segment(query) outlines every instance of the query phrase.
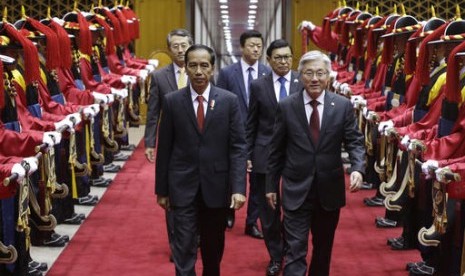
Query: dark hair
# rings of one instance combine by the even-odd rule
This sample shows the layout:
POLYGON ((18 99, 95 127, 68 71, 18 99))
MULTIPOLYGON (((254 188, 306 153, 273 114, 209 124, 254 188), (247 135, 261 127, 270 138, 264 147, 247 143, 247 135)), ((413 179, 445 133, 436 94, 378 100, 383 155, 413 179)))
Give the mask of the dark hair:
POLYGON ((213 49, 205 45, 201 44, 195 44, 191 46, 190 46, 185 53, 185 62, 187 65, 188 61, 188 56, 190 52, 198 50, 204 50, 208 52, 210 56, 210 62, 212 66, 215 64, 216 55, 213 49))
POLYGON ((174 29, 168 34, 167 39, 167 44, 168 48, 171 46, 171 44, 170 46, 172 36, 176 36, 187 37, 188 39, 189 44, 192 45, 193 43, 193 39, 191 34, 188 30, 184 29, 174 29))
POLYGON ((255 30, 249 30, 244 32, 243 32, 240 37, 240 43, 241 47, 244 47, 245 45, 246 40, 249 38, 260 38, 262 41, 263 44, 263 38, 261 33, 255 30))
POLYGON ((271 42, 271 43, 267 49, 266 51, 266 55, 269 57, 271 57, 273 50, 280 48, 289 47, 291 51, 291 54, 293 54, 293 52, 292 48, 288 42, 286 40, 282 39, 278 39, 271 42))

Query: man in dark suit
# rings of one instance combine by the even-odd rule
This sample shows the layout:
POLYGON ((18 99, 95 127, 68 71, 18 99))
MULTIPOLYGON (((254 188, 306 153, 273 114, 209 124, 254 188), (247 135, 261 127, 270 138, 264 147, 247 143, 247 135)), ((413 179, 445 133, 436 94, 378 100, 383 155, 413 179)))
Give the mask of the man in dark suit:
POLYGON ((184 59, 186 50, 194 43, 191 35, 186 29, 174 29, 167 35, 167 44, 169 52, 173 61, 172 63, 152 73, 150 86, 146 126, 144 135, 145 149, 145 155, 150 162, 154 162, 157 128, 163 96, 168 93, 183 88, 187 83, 187 77, 185 71, 185 64, 184 59))
POLYGON ((308 236, 311 229, 313 249, 308 275, 329 275, 330 261, 335 231, 339 220, 340 208, 345 205, 345 179, 341 156, 342 143, 349 154, 351 163, 350 188, 352 192, 359 190, 362 184, 365 167, 364 160, 365 153, 362 134, 358 130, 353 108, 349 100, 339 95, 325 91, 330 79, 331 63, 329 57, 319 51, 311 51, 303 55, 299 63, 299 71, 304 88, 302 92, 291 95, 279 103, 270 149, 266 188, 266 197, 271 207, 276 209, 280 179, 282 177, 282 197, 284 236, 285 242, 288 247, 285 254, 284 275, 305 275, 307 271, 306 257, 308 249, 308 236))
MULTIPOLYGON (((151 162, 155 162, 155 149, 158 123, 162 101, 164 95, 182 88, 187 85, 187 76, 185 72, 185 63, 184 61, 186 49, 194 43, 191 35, 186 29, 174 29, 167 35, 167 44, 173 63, 153 72, 151 76, 146 125, 144 136, 146 158, 151 162)), ((173 232, 173 220, 171 212, 167 210, 166 215, 166 219, 168 238, 171 247, 173 232)))
POLYGON ((156 169, 156 187, 157 201, 160 206, 173 212, 174 224, 173 256, 177 275, 195 275, 195 264, 197 256, 197 232, 200 236, 200 247, 203 265, 203 275, 215 276, 220 274, 220 264, 224 249, 227 208, 240 209, 245 202, 246 182, 246 145, 244 128, 240 117, 238 100, 235 95, 210 84, 215 58, 213 50, 205 45, 193 45, 186 52, 186 69, 191 85, 175 92, 165 95, 162 107, 162 115, 160 120, 156 169))
MULTIPOLYGON (((267 74, 270 73, 270 69, 258 61, 262 55, 263 43, 263 39, 260 32, 253 30, 249 30, 241 34, 240 41, 242 56, 240 61, 223 68, 220 71, 217 80, 217 86, 232 92, 238 96, 240 108, 240 111, 244 125, 246 124, 249 101, 249 89, 251 81, 267 74)), ((255 177, 254 173, 249 173, 249 183, 250 183, 245 232, 248 235, 252 237, 262 239, 263 235, 258 228, 257 224, 257 220, 259 216, 258 203, 258 195, 255 182, 255 177)), ((232 229, 234 222, 234 212, 229 213, 228 222, 228 227, 232 229)))
POLYGON ((267 203, 265 195, 265 178, 267 169, 269 149, 269 144, 272 136, 278 102, 293 93, 302 91, 303 88, 298 79, 298 73, 291 71, 293 52, 288 42, 282 39, 278 39, 271 43, 266 52, 267 60, 272 69, 271 73, 252 82, 250 88, 250 98, 246 132, 248 148, 248 171, 253 171, 256 176, 256 183, 258 196, 260 219, 265 242, 267 248, 270 256, 270 261, 265 274, 269 276, 279 275, 282 266, 283 252, 283 244, 281 218, 281 212, 280 208, 272 209, 267 203))

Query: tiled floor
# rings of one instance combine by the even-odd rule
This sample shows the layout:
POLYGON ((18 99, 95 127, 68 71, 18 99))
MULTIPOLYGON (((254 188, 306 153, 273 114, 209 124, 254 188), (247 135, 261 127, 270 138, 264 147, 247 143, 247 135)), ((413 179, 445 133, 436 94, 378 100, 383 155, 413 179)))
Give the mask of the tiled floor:
MULTIPOLYGON (((61 253, 65 247, 42 247, 32 246, 31 251, 31 255, 33 259, 38 262, 47 262, 49 269, 61 253)), ((71 240, 81 225, 70 225, 60 224, 56 226, 55 232, 62 235, 69 235, 71 240)), ((129 128, 129 142, 137 146, 142 138, 144 134, 145 126, 141 126, 138 128, 129 128)), ((87 217, 93 210, 94 206, 86 206, 76 205, 75 208, 76 213, 84 213, 87 217)), ((107 188, 99 187, 93 187, 92 185, 90 195, 98 195, 100 199, 104 194, 107 188)), ((103 177, 113 179, 116 175, 116 173, 104 173, 103 177)), ((123 166, 125 162, 120 162, 116 161, 114 164, 123 166)), ((130 154, 133 152, 126 151, 122 151, 126 154, 130 154)))

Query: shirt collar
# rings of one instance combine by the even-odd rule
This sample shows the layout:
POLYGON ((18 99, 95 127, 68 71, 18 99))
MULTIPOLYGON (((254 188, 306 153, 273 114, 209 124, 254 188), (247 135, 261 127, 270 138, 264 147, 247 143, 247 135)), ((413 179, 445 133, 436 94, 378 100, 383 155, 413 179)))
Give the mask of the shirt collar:
MULTIPOLYGON (((313 100, 308 94, 304 88, 303 93, 304 104, 308 104, 309 102, 313 100)), ((324 104, 325 90, 315 99, 322 105, 324 104)))
MULTIPOLYGON (((273 70, 272 72, 273 82, 277 82, 280 77, 281 76, 277 75, 273 70)), ((291 71, 289 71, 286 75, 282 76, 286 79, 286 81, 290 83, 291 79, 291 71)))
MULTIPOLYGON (((205 90, 201 95, 202 95, 205 101, 207 101, 209 100, 209 96, 211 88, 211 87, 210 83, 205 90)), ((192 85, 190 85, 190 89, 192 101, 194 102, 199 94, 193 89, 192 85)))
POLYGON ((181 67, 180 67, 175 63, 173 61, 173 65, 175 74, 178 74, 181 67))
POLYGON ((254 65, 249 65, 249 64, 245 62, 243 58, 240 59, 241 67, 243 72, 247 72, 248 68, 250 67, 254 68, 255 72, 257 72, 257 76, 258 74, 258 61, 253 64, 254 65))

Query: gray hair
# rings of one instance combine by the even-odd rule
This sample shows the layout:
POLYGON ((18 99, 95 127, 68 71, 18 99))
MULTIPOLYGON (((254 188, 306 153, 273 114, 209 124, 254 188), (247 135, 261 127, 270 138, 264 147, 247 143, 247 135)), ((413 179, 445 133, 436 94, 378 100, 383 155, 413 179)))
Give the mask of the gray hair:
POLYGON ((316 50, 312 50, 304 54, 301 58, 299 62, 298 69, 299 72, 302 73, 303 66, 308 62, 313 61, 323 61, 327 70, 329 75, 332 75, 333 73, 331 65, 331 61, 329 57, 327 55, 320 51, 316 50))

